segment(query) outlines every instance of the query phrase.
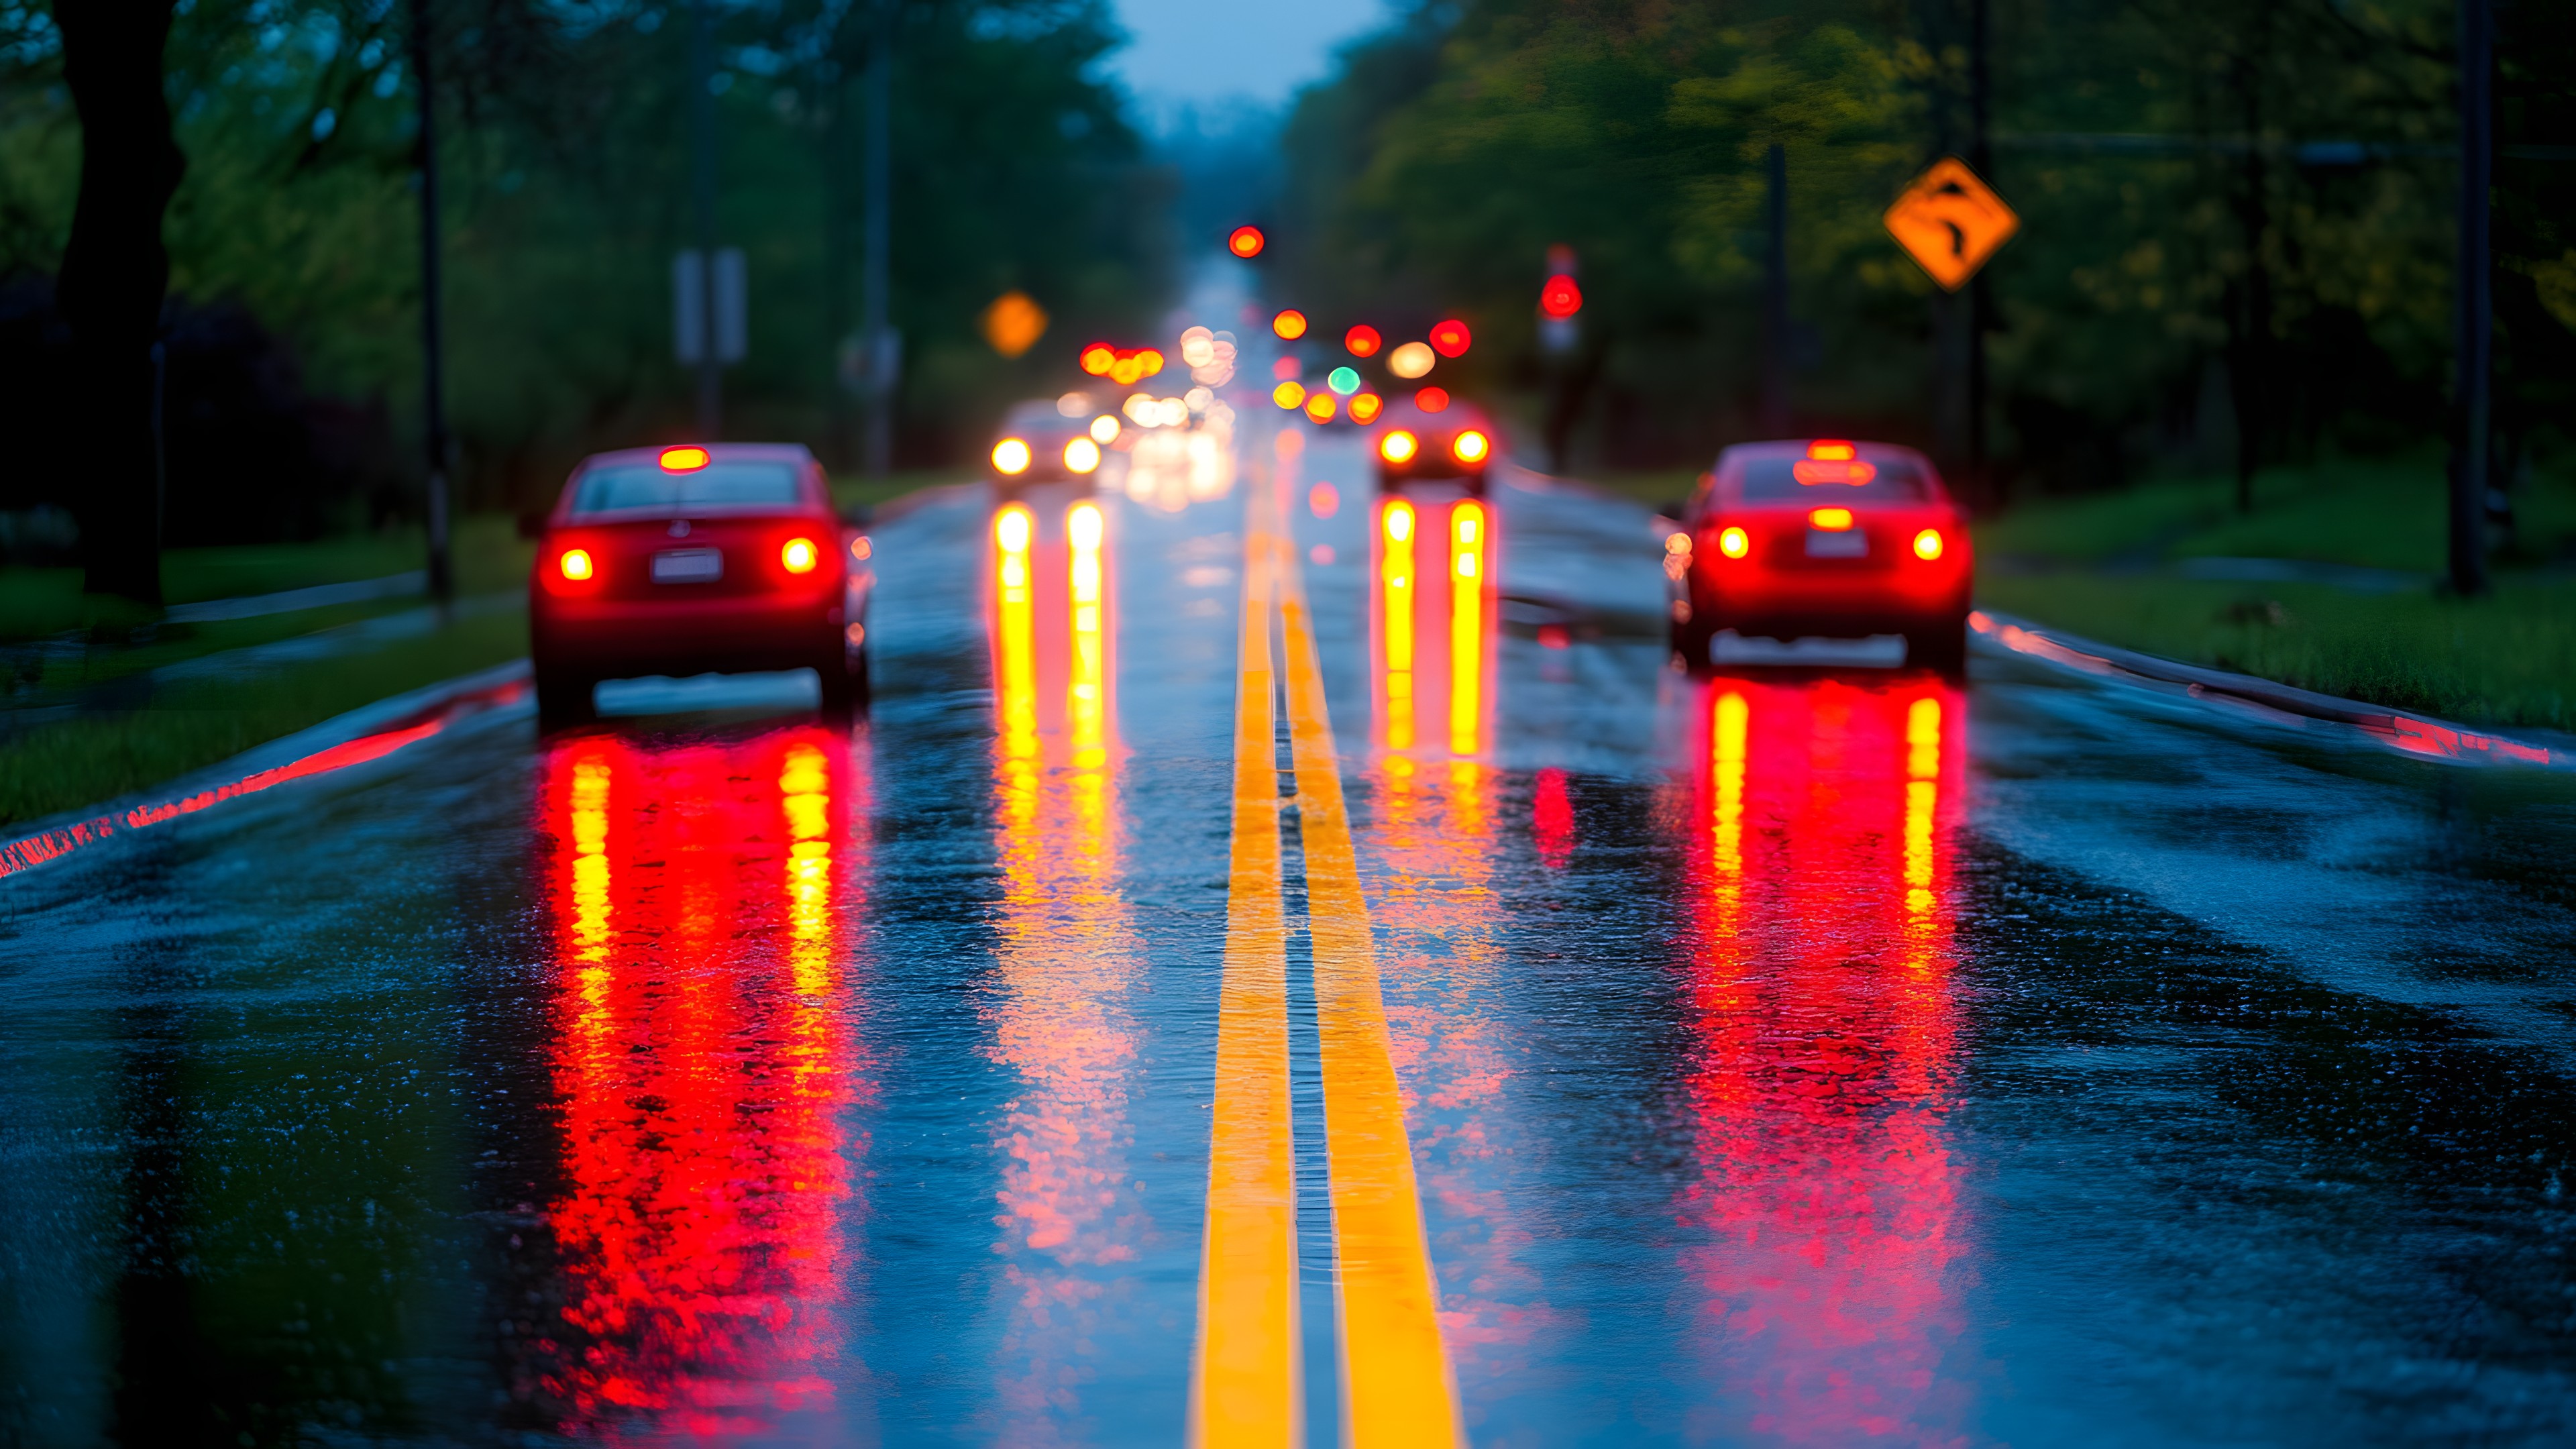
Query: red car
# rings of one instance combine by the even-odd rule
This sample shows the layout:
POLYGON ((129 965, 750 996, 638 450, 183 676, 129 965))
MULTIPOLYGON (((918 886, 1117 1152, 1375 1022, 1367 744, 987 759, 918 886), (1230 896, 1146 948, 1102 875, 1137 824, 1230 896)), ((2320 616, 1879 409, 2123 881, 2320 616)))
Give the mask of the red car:
POLYGON ((870 541, 835 515, 820 465, 803 446, 769 444, 714 444, 619 451, 591 456, 575 470, 543 526, 530 588, 532 656, 542 716, 561 722, 590 716, 593 687, 601 678, 814 668, 827 710, 846 711, 866 695, 865 611, 871 583, 870 541))
POLYGON ((1392 492, 1415 480, 1456 480, 1471 496, 1485 496, 1487 470, 1497 450, 1497 433, 1489 417, 1477 406, 1445 398, 1437 411, 1424 410, 1413 398, 1388 401, 1378 420, 1375 443, 1381 492, 1392 492))
POLYGON ((1746 444, 1727 448, 1684 507, 1683 530, 1668 539, 1667 571, 1677 584, 1672 606, 1674 648, 1693 669, 1710 665, 1712 643, 1721 631, 1781 639, 1903 634, 1910 664, 1956 673, 1963 667, 1974 560, 1965 518, 1928 460, 1912 449, 1876 443, 1821 439, 1746 444))

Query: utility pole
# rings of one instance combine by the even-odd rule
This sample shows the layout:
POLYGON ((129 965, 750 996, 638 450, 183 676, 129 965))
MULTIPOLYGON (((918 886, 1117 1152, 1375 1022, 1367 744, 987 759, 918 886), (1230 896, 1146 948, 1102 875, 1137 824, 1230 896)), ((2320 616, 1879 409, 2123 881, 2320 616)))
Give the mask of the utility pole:
POLYGON ((2449 580, 2454 593, 2467 598, 2486 591, 2484 515, 2488 485, 2492 402, 2491 195, 2493 144, 2492 68, 2493 32, 2492 0, 2457 0, 2461 153, 2456 285, 2454 441, 2449 494, 2449 580))
POLYGON ((868 48, 864 78, 866 135, 864 160, 862 326, 867 365, 865 467, 870 477, 884 477, 890 469, 898 352, 890 324, 891 67, 899 0, 873 0, 873 31, 868 48))
MULTIPOLYGON (((1986 273, 1982 267, 1970 281, 1966 392, 1966 439, 1971 496, 1989 508, 2001 503, 1989 475, 1987 420, 1987 365, 1986 336, 1991 320, 1991 297, 1986 273)), ((1989 0, 1971 0, 1969 165, 1976 175, 1991 185, 1993 180, 1989 136, 1990 88, 1989 59, 1989 0)))
POLYGON ((424 429, 428 550, 427 572, 430 595, 443 603, 455 596, 449 524, 449 438, 444 411, 440 216, 429 0, 412 0, 412 56, 417 94, 424 429))
POLYGON ((1763 365, 1760 402, 1763 428, 1769 437, 1784 437, 1790 428, 1790 354, 1792 347, 1787 269, 1787 190, 1784 146, 1774 142, 1766 150, 1767 202, 1766 278, 1762 319, 1763 365))
POLYGON ((697 270, 701 346, 697 358, 697 430, 700 441, 715 442, 721 430, 722 364, 718 342, 718 297, 716 239, 717 165, 712 62, 712 19, 708 0, 692 0, 690 116, 692 132, 694 221, 699 262, 697 270))

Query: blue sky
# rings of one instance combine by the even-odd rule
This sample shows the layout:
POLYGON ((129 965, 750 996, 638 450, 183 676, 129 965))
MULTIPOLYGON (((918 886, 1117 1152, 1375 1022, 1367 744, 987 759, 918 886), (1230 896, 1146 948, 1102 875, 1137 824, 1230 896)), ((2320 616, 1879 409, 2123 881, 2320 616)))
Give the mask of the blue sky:
POLYGON ((1118 18, 1133 39, 1108 62, 1139 100, 1146 115, 1162 119, 1184 104, 1210 111, 1240 99, 1271 107, 1285 101, 1297 87, 1326 74, 1334 47, 1376 26, 1391 13, 1385 0, 1112 0, 1118 18))

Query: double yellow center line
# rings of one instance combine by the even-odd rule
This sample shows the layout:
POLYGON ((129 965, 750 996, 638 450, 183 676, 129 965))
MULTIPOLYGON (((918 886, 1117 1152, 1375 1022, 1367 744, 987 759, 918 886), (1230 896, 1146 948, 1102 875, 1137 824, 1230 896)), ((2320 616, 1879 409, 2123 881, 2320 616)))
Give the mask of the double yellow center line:
POLYGON ((1227 945, 1224 958, 1199 1335, 1190 1404, 1193 1444, 1286 1446, 1303 1443, 1297 1294, 1293 1141, 1288 1074, 1286 927, 1276 768, 1271 626, 1281 626, 1312 951, 1338 1295, 1344 1442, 1351 1446, 1449 1446, 1461 1443, 1456 1397, 1436 1318, 1437 1298, 1376 963, 1311 624, 1295 562, 1276 525, 1277 488, 1256 480, 1247 512, 1227 945))

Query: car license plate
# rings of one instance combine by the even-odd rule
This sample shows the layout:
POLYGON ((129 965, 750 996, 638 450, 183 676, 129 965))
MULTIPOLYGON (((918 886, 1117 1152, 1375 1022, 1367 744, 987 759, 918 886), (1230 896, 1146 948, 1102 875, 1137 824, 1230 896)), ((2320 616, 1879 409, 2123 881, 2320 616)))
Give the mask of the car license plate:
POLYGON ((651 562, 651 578, 656 583, 690 583, 716 581, 722 577, 722 556, 719 550, 710 548, 661 551, 655 554, 651 562))
POLYGON ((1811 529, 1806 536, 1805 553, 1810 558, 1858 558, 1867 556, 1867 539, 1865 534, 1857 529, 1836 531, 1811 529))

